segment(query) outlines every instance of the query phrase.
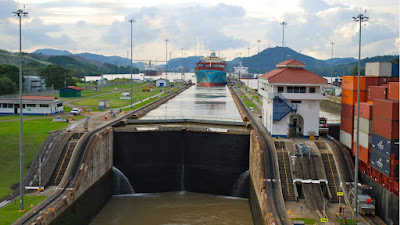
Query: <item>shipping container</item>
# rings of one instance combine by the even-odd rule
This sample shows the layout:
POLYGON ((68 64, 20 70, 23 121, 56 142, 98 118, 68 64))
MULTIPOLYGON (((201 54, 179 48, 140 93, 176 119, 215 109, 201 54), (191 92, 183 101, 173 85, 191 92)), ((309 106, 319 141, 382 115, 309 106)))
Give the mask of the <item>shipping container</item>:
POLYGON ((388 90, 388 94, 387 98, 393 100, 397 100, 398 102, 399 98, 399 82, 389 82, 388 90))
MULTIPOLYGON (((359 160, 363 161, 363 162, 368 164, 370 161, 370 149, 362 147, 363 146, 359 146, 359 160)), ((352 151, 354 156, 356 156, 356 144, 357 143, 353 142, 353 147, 352 151)))
POLYGON ((392 64, 389 62, 370 62, 365 64, 365 76, 368 77, 391 77, 392 71, 392 64))
MULTIPOLYGON (((348 104, 350 105, 354 105, 357 101, 357 91, 344 90, 343 88, 342 93, 342 103, 348 104)), ((360 102, 365 102, 366 100, 366 91, 360 91, 360 102)))
POLYGON ((354 105, 351 105, 343 103, 341 105, 341 117, 350 118, 352 118, 354 114, 354 105))
POLYGON ((368 88, 370 86, 379 86, 379 77, 366 77, 366 87, 368 88))
MULTIPOLYGON (((354 91, 358 90, 358 76, 343 76, 342 79, 342 90, 347 90, 354 91)), ((361 78, 360 76, 360 90, 365 91, 367 90, 366 81, 366 77, 362 76, 361 78)))
POLYGON ((345 132, 353 134, 352 133, 354 128, 353 123, 353 118, 351 118, 341 117, 340 129, 345 131, 345 132))
POLYGON ((340 142, 344 145, 350 149, 352 148, 352 134, 342 130, 340 130, 340 142))
POLYGON ((378 84, 379 86, 382 85, 388 84, 390 82, 399 82, 399 78, 397 77, 379 77, 378 80, 378 84))
POLYGON ((399 77, 399 64, 397 63, 398 64, 393 63, 392 66, 392 77, 399 77))
MULTIPOLYGON (((359 134, 359 145, 363 147, 368 149, 369 147, 370 142, 371 144, 371 135, 368 134, 360 131, 359 134)), ((353 141, 356 142, 357 136, 357 131, 358 130, 354 129, 353 134, 353 141)))
POLYGON ((389 158, 382 154, 378 151, 376 151, 373 149, 371 149, 371 153, 370 158, 371 156, 371 163, 370 161, 371 166, 383 174, 389 177, 390 175, 390 158, 389 158))
POLYGON ((387 92, 388 87, 384 86, 370 86, 368 87, 367 100, 369 101, 373 101, 377 99, 387 99, 387 92))
POLYGON ((399 139, 399 121, 394 121, 383 118, 382 117, 374 116, 373 119, 372 132, 388 139, 399 139))
MULTIPOLYGON (((374 105, 370 102, 360 102, 360 117, 363 118, 370 120, 372 120, 373 106, 374 105)), ((355 104, 354 115, 356 115, 357 109, 357 104, 355 104)), ((342 109, 343 111, 343 106, 342 109)))
MULTIPOLYGON (((360 122, 359 129, 360 131, 370 135, 371 133, 372 135, 372 120, 369 120, 361 117, 359 118, 360 122)), ((354 119, 354 129, 357 129, 357 117, 355 114, 354 119)))
POLYGON ((398 121, 399 119, 399 101, 393 100, 375 100, 374 103, 374 111, 373 116, 377 116, 390 120, 398 121))
POLYGON ((372 133, 371 147, 373 148, 377 151, 378 151, 382 154, 386 155, 388 157, 393 154, 397 156, 396 157, 398 160, 399 152, 399 140, 397 139, 388 139, 377 134, 372 133))

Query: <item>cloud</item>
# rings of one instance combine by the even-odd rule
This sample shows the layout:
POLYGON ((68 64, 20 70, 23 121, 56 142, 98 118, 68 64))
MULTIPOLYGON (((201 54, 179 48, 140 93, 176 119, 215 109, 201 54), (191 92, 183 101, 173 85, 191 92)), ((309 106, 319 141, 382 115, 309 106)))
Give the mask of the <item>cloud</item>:
POLYGON ((0 3, 0 21, 3 20, 5 20, 12 16, 12 12, 15 12, 17 9, 17 5, 14 1, 10 0, 1 0, 0 3))

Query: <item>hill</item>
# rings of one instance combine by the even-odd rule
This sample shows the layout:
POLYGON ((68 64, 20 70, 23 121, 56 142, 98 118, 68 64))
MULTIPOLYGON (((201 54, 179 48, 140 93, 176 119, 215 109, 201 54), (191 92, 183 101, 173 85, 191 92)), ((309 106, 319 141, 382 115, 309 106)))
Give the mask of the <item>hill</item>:
POLYGON ((31 53, 36 54, 41 54, 51 56, 57 56, 70 55, 74 55, 70 52, 65 50, 46 49, 38 49, 31 53))

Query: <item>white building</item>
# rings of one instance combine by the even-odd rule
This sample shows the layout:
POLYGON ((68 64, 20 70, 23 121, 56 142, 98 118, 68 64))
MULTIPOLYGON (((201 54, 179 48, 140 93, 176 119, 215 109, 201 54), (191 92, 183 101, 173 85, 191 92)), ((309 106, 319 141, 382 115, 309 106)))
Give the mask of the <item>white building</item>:
POLYGON ((169 85, 169 81, 165 79, 159 79, 157 80, 156 81, 156 87, 168 87, 169 85))
POLYGON ((43 79, 39 76, 24 76, 25 82, 24 82, 26 90, 29 92, 32 92, 43 91, 47 90, 47 87, 44 79, 43 79))
POLYGON ((272 137, 303 137, 307 138, 311 136, 319 137, 319 121, 320 101, 326 98, 321 92, 321 87, 327 84, 327 80, 322 77, 303 68, 306 65, 296 60, 288 60, 277 64, 278 68, 259 77, 260 86, 259 87, 259 92, 263 98, 262 118, 262 122, 272 137))
MULTIPOLYGON (((51 115, 63 112, 63 104, 61 100, 55 99, 55 97, 45 96, 23 96, 23 101, 22 99, 23 107, 22 105, 24 115, 51 115)), ((19 98, 0 98, 0 114, 16 115, 20 113, 20 109, 19 98)))

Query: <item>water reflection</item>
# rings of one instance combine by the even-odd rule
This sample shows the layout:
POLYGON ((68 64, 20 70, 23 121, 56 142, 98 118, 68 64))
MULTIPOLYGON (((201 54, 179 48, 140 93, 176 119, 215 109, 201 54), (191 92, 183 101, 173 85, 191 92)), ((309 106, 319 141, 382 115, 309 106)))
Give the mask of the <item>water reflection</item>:
POLYGON ((242 122, 242 120, 227 86, 215 87, 203 87, 194 85, 166 103, 153 110, 140 119, 199 119, 216 120, 242 122))
POLYGON ((169 193, 146 194, 118 196, 113 196, 112 198, 90 224, 93 225, 129 225, 133 224, 142 225, 165 224, 210 225, 246 225, 253 224, 249 204, 247 199, 236 198, 187 192, 167 192, 169 193))

